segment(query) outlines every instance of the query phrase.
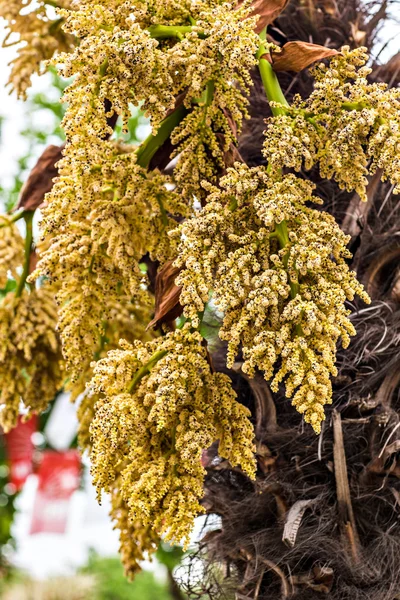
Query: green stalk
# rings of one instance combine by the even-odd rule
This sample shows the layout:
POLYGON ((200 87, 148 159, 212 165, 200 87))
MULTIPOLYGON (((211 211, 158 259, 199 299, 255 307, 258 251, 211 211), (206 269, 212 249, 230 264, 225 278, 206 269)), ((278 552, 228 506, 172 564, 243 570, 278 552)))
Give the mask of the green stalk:
POLYGON ((205 126, 206 124, 207 113, 207 109, 212 103, 214 94, 215 86, 215 82, 211 79, 207 84, 205 89, 201 98, 201 102, 203 106, 204 112, 204 113, 202 121, 202 125, 205 126))
POLYGON ((31 254, 33 239, 33 228, 32 223, 33 221, 34 211, 27 211, 23 217, 25 221, 26 225, 25 250, 25 258, 22 272, 15 293, 15 297, 18 298, 20 297, 24 289, 27 278, 29 275, 30 258, 31 254))
POLYGON ((154 365, 158 362, 168 354, 168 350, 161 350, 154 353, 148 362, 139 369, 135 374, 128 388, 128 392, 132 393, 143 377, 149 374, 154 365))
MULTIPOLYGON (((183 39, 184 35, 193 31, 193 26, 174 26, 156 25, 152 25, 147 29, 151 37, 155 39, 165 39, 172 38, 183 39)), ((203 39, 206 37, 204 33, 200 32, 197 32, 199 37, 203 39)))
POLYGON ((137 163, 144 168, 148 167, 153 157, 157 151, 169 137, 175 127, 181 122, 188 112, 188 111, 183 105, 178 108, 162 121, 160 127, 155 135, 151 134, 141 144, 136 152, 137 158, 137 163))
POLYGON ((161 200, 158 195, 157 195, 156 199, 160 209, 161 220, 164 227, 168 226, 169 222, 167 212, 161 200))
POLYGON ((25 217, 25 215, 33 211, 28 211, 22 210, 21 212, 15 213, 12 217, 8 219, 8 221, 4 223, 0 223, 0 229, 6 227, 7 227, 21 219, 25 217))
MULTIPOLYGON (((259 62, 259 68, 266 95, 269 102, 278 102, 284 106, 280 107, 271 106, 271 111, 274 116, 278 116, 286 113, 285 107, 289 106, 280 86, 279 81, 273 69, 271 64, 265 57, 266 53, 263 45, 261 42, 257 55, 259 62)), ((287 223, 284 219, 281 223, 277 223, 274 232, 278 240, 281 249, 285 249, 290 242, 287 223)), ((289 277, 291 296, 293 298, 299 293, 299 284, 291 282, 289 277)), ((288 265, 289 255, 287 252, 283 257, 283 264, 287 270, 288 265)), ((260 34, 261 40, 265 39, 265 31, 260 34)))
POLYGON ((284 106, 277 107, 275 106, 271 106, 271 111, 274 116, 278 116, 286 113, 285 106, 289 106, 280 86, 279 82, 270 62, 265 57, 266 55, 263 45, 261 45, 258 53, 259 69, 263 84, 268 100, 279 103, 284 106))

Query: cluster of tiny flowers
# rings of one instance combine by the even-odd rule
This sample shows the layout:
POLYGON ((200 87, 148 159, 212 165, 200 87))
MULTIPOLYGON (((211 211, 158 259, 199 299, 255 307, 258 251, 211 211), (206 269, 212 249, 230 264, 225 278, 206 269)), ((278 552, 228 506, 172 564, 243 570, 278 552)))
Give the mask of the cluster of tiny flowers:
POLYGON ((176 148, 175 155, 180 157, 174 171, 175 179, 179 188, 185 194, 202 194, 201 180, 215 181, 217 173, 224 168, 223 155, 231 143, 236 143, 237 131, 240 131, 243 118, 247 116, 247 101, 245 95, 252 83, 249 71, 256 63, 255 53, 258 47, 259 40, 254 31, 257 19, 248 16, 250 3, 246 3, 239 9, 235 10, 232 4, 225 3, 199 11, 195 28, 169 50, 169 65, 178 90, 186 90, 185 103, 188 108, 194 103, 198 104, 174 131, 171 139, 176 148))
POLYGON ((73 10, 60 11, 65 21, 64 29, 82 40, 73 53, 60 56, 57 60, 64 77, 75 77, 63 97, 68 106, 63 124, 67 139, 63 158, 59 164, 59 176, 46 200, 42 230, 43 235, 51 238, 51 243, 41 258, 35 275, 46 276, 56 288, 59 307, 59 327, 65 359, 73 381, 78 380, 84 364, 92 359, 114 306, 134 300, 140 302, 147 302, 146 277, 140 267, 140 260, 146 254, 161 263, 174 255, 175 247, 168 242, 167 233, 176 223, 175 219, 188 216, 189 208, 172 188, 170 178, 157 172, 149 173, 136 163, 136 153, 129 148, 109 139, 112 130, 107 121, 114 110, 126 121, 130 113, 129 103, 143 103, 155 126, 174 103, 166 62, 166 54, 158 48, 158 42, 133 19, 134 5, 127 2, 102 3, 89 1, 74 2, 73 10))
POLYGON ((66 91, 64 99, 69 105, 68 115, 63 124, 67 137, 72 137, 77 124, 83 119, 89 122, 98 135, 107 128, 104 112, 104 100, 108 100, 115 111, 122 116, 125 123, 130 114, 129 103, 137 105, 143 102, 143 109, 151 117, 155 129, 166 111, 174 106, 174 97, 172 93, 172 80, 168 70, 166 54, 159 49, 157 40, 152 39, 149 32, 141 28, 134 18, 134 3, 118 0, 113 2, 93 0, 81 0, 73 5, 75 10, 64 10, 60 12, 66 19, 62 29, 80 38, 80 44, 72 54, 66 53, 57 58, 57 64, 63 77, 76 76, 73 83, 66 91))
MULTIPOLYGON (((160 543, 160 538, 150 525, 145 525, 139 520, 132 520, 127 502, 125 500, 121 491, 122 487, 122 480, 120 475, 116 479, 110 493, 111 499, 111 508, 110 515, 114 523, 114 527, 119 530, 120 544, 119 549, 122 563, 124 566, 126 577, 133 578, 141 569, 141 564, 144 560, 148 560, 157 549, 160 543)), ((123 462, 118 469, 123 470, 123 462)))
POLYGON ((366 200, 367 175, 382 169, 382 181, 387 179, 395 186, 394 193, 400 193, 400 90, 396 88, 389 89, 385 83, 369 83, 367 78, 371 71, 365 64, 368 57, 364 48, 352 50, 344 46, 340 54, 331 59, 329 67, 321 64, 314 68, 315 89, 307 99, 295 98, 292 106, 285 109, 286 114, 274 117, 268 121, 263 153, 272 168, 290 167, 300 171, 303 165, 307 169, 318 163, 322 177, 336 180, 341 188, 357 192, 362 200, 366 200))
POLYGON ((5 289, 9 275, 16 278, 17 273, 16 269, 22 264, 24 255, 24 242, 16 225, 5 215, 0 215, 0 288, 5 289))
POLYGON ((64 125, 68 139, 76 138, 76 125, 83 119, 90 120, 92 133, 99 137, 106 135, 108 131, 103 106, 105 99, 126 122, 129 115, 129 103, 143 103, 143 109, 150 118, 154 133, 168 109, 173 109, 176 97, 182 93, 189 113, 172 134, 171 141, 176 146, 175 155, 179 157, 175 170, 175 181, 179 189, 186 197, 201 193, 200 181, 204 178, 215 181, 218 171, 223 169, 223 154, 236 139, 236 129, 240 129, 243 118, 247 116, 245 95, 251 84, 250 69, 256 62, 255 54, 258 47, 258 37, 254 31, 256 17, 247 17, 250 9, 248 2, 238 9, 227 3, 201 2, 191 3, 191 16, 186 2, 174 5, 161 3, 159 8, 152 10, 148 3, 115 0, 111 3, 92 0, 82 0, 73 5, 74 10, 60 11, 65 19, 64 29, 82 41, 72 54, 64 54, 56 59, 61 73, 65 77, 77 76, 63 98, 69 106, 64 125), (160 19, 159 24, 153 24, 156 18, 160 19))
MULTIPOLYGON (((12 67, 9 82, 12 89, 16 91, 19 97, 25 99, 27 90, 30 86, 32 75, 36 73, 43 74, 44 70, 43 61, 50 59, 58 52, 68 52, 75 46, 75 38, 64 31, 60 19, 50 17, 47 4, 44 0, 36 2, 20 0, 0 0, 0 15, 6 22, 7 34, 3 41, 3 47, 15 44, 15 35, 18 35, 20 44, 17 57, 11 63, 12 67)), ((66 7, 70 4, 70 0, 61 0, 56 2, 60 6, 66 7)))
MULTIPOLYGON (((131 10, 136 22, 140 24, 142 28, 147 28, 154 25, 171 26, 177 25, 177 26, 190 24, 194 15, 193 11, 200 10, 202 6, 210 6, 210 0, 131 0, 130 5, 131 10)), ((109 2, 108 5, 113 4, 109 2)))
POLYGON ((88 359, 81 367, 79 378, 73 381, 69 380, 66 385, 66 389, 71 392, 71 401, 78 401, 77 413, 78 421, 78 441, 81 451, 91 450, 91 443, 90 426, 94 416, 94 407, 99 398, 99 394, 91 393, 86 389, 86 383, 92 379, 94 362, 106 356, 107 351, 118 348, 120 338, 130 341, 139 340, 145 342, 150 341, 156 337, 154 331, 146 329, 146 324, 150 321, 152 314, 152 307, 150 303, 138 303, 125 300, 110 307, 108 320, 103 322, 103 331, 93 352, 93 356, 88 359))
POLYGON ((60 349, 55 332, 57 320, 57 310, 52 292, 44 288, 29 291, 25 289, 20 297, 11 292, 5 296, 0 306, 0 376, 1 384, 0 407, 0 423, 6 431, 16 425, 21 399, 27 411, 27 415, 43 411, 54 398, 62 383, 63 373, 60 349))
POLYGON ((116 479, 131 520, 151 529, 154 535, 163 535, 168 540, 188 543, 194 519, 203 510, 200 503, 203 493, 203 480, 205 472, 201 462, 202 451, 219 439, 219 453, 234 465, 240 465, 249 476, 254 476, 255 466, 252 427, 248 409, 238 403, 229 378, 225 374, 211 372, 200 335, 187 325, 182 329, 168 334, 164 337, 147 343, 136 341, 131 345, 121 339, 121 349, 109 351, 105 358, 93 365, 94 373, 89 389, 100 397, 95 407, 95 415, 91 425, 92 443, 91 459, 94 482, 99 491, 112 492, 116 485, 116 479))
POLYGON ((251 169, 238 163, 220 182, 221 189, 206 185, 209 192, 207 203, 198 216, 183 223, 173 235, 181 235, 179 257, 175 264, 183 269, 176 282, 182 286, 181 301, 186 315, 196 325, 198 321, 198 312, 202 311, 212 289, 214 302, 224 314, 219 336, 228 342, 227 364, 231 368, 241 345, 244 359, 243 370, 253 377, 256 369, 262 370, 275 392, 280 383, 285 377, 286 395, 293 398, 293 404, 318 433, 324 415, 323 405, 330 403, 332 394, 330 376, 336 374, 335 361, 337 341, 341 338, 343 347, 349 344, 349 336, 355 334, 344 303, 358 294, 367 302, 368 297, 345 262, 350 255, 346 247, 348 240, 330 215, 307 207, 308 202, 321 202, 313 194, 313 185, 293 175, 269 175, 263 166, 251 169))
POLYGON ((177 248, 168 241, 167 232, 177 224, 172 215, 181 217, 188 214, 188 209, 176 192, 170 190, 170 179, 158 172, 148 173, 136 163, 136 155, 111 141, 94 144, 85 150, 93 153, 89 164, 82 163, 73 153, 85 148, 83 139, 78 147, 71 143, 60 165, 60 174, 46 200, 47 205, 43 212, 42 233, 51 239, 48 249, 43 253, 34 277, 42 275, 49 279, 56 289, 56 298, 60 307, 58 325, 63 345, 63 351, 73 380, 78 377, 84 363, 93 359, 99 339, 104 334, 104 324, 112 319, 111 314, 116 304, 130 303, 133 297, 139 302, 148 302, 148 294, 145 289, 146 277, 140 267, 140 259, 148 253, 152 259, 163 262, 173 256, 177 248))

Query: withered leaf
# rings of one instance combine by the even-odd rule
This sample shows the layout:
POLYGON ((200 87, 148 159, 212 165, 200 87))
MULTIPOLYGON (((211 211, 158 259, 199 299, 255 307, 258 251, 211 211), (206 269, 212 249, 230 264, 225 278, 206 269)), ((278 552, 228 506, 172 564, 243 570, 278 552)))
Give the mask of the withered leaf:
MULTIPOLYGON (((285 8, 288 3, 288 0, 253 0, 251 6, 252 9, 251 16, 259 15, 259 19, 256 26, 255 31, 259 33, 267 26, 273 22, 285 8)), ((236 6, 241 7, 243 3, 242 1, 236 6)))
POLYGON ((59 146, 49 145, 44 151, 30 173, 21 191, 18 204, 18 208, 23 208, 26 210, 32 211, 39 207, 43 202, 45 194, 49 192, 53 185, 53 180, 58 174, 58 170, 55 165, 62 157, 62 152, 64 145, 59 146))
POLYGON ((363 282, 369 295, 374 300, 381 297, 387 288, 387 284, 391 283, 389 294, 396 282, 397 269, 400 261, 400 246, 391 247, 389 246, 384 246, 383 250, 377 254, 378 255, 371 260, 368 270, 363 279, 363 282))
POLYGON ((367 33, 367 32, 358 28, 358 22, 353 22, 355 23, 350 23, 351 31, 352 36, 355 43, 359 46, 364 45, 367 33))
POLYGON ((256 26, 255 30, 257 33, 261 32, 264 28, 272 23, 281 13, 285 8, 288 3, 288 0, 253 0, 252 5, 252 15, 259 15, 259 19, 256 26))
POLYGON ((301 573, 290 577, 290 581, 294 587, 300 586, 308 588, 320 593, 329 594, 333 585, 334 577, 334 573, 333 569, 324 565, 324 566, 315 565, 312 570, 306 573, 301 573))
POLYGON ((316 44, 300 41, 293 41, 285 44, 282 48, 281 52, 272 53, 272 63, 275 71, 287 71, 298 72, 306 68, 316 61, 331 57, 339 53, 337 50, 316 44))
POLYGON ((181 270, 173 266, 173 261, 169 261, 158 271, 156 278, 155 301, 155 316, 149 324, 147 328, 156 327, 163 323, 172 321, 182 314, 182 307, 179 302, 181 290, 175 283, 175 279, 181 270))

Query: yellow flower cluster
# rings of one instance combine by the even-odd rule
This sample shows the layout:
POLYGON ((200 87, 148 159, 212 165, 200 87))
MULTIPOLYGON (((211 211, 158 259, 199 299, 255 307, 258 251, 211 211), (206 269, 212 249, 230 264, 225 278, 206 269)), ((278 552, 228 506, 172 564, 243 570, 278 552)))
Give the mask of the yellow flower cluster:
POLYGON ((0 215, 0 288, 5 288, 9 275, 15 278, 16 276, 16 269, 22 264, 24 255, 24 243, 17 227, 6 215, 0 215))
POLYGON ((59 165, 59 176, 46 200, 42 229, 43 235, 51 238, 51 243, 40 260, 36 274, 46 276, 57 289, 57 301, 60 307, 58 323, 65 357, 72 381, 78 380, 84 364, 92 360, 115 305, 129 305, 132 299, 138 302, 147 302, 146 277, 140 267, 140 260, 146 254, 161 263, 174 255, 175 248, 167 239, 167 231, 176 225, 175 219, 185 217, 189 212, 188 207, 172 189, 170 178, 157 172, 149 173, 137 163, 137 155, 133 150, 107 138, 113 133, 106 120, 115 110, 126 121, 130 113, 129 104, 144 101, 144 107, 151 116, 155 126, 174 103, 165 55, 158 47, 158 42, 133 19, 133 5, 127 2, 101 3, 89 0, 74 3, 74 10, 62 10, 66 30, 82 40, 72 54, 64 54, 57 59, 62 75, 75 78, 62 99, 69 105, 63 123, 67 138, 64 156, 59 165))
POLYGON ((116 112, 122 116, 125 123, 130 114, 129 103, 137 105, 143 102, 143 109, 152 119, 155 128, 165 115, 166 110, 174 107, 174 98, 172 94, 172 80, 167 67, 166 55, 158 47, 158 42, 136 22, 133 3, 122 0, 107 1, 89 0, 81 0, 74 5, 74 10, 64 10, 60 12, 66 19, 62 29, 80 38, 80 43, 73 53, 57 56, 57 64, 63 77, 75 76, 74 83, 66 90, 64 101, 69 104, 67 116, 63 124, 67 137, 71 141, 80 132, 75 130, 83 121, 91 125, 86 132, 90 136, 85 145, 89 145, 92 137, 102 138, 108 130, 104 108, 104 100, 108 100, 116 112))
MULTIPOLYGON (((57 289, 57 301, 60 307, 58 325, 63 344, 64 355, 73 380, 78 377, 84 363, 93 359, 99 339, 103 335, 105 322, 112 320, 112 313, 116 305, 129 305, 133 297, 140 302, 149 302, 145 286, 146 278, 139 265, 142 257, 148 252, 152 259, 163 262, 173 256, 177 248, 168 241, 167 232, 177 224, 172 216, 185 216, 189 211, 176 192, 170 190, 169 178, 157 172, 148 173, 136 164, 136 153, 126 151, 114 142, 104 141, 85 149, 88 155, 92 150, 94 157, 87 156, 88 165, 68 154, 61 162, 60 175, 48 196, 42 226, 43 235, 52 237, 50 245, 41 258, 36 273, 47 277, 57 289)), ((73 152, 77 149, 71 143, 67 152, 73 152)))
POLYGON ((335 361, 337 341, 341 338, 343 347, 349 344, 349 336, 355 333, 344 304, 346 298, 352 300, 357 293, 367 302, 368 297, 345 262, 350 255, 346 247, 348 240, 330 215, 307 207, 306 202, 322 202, 313 195, 313 185, 293 175, 270 175, 261 167, 251 169, 238 163, 220 182, 221 189, 206 185, 209 192, 207 203, 198 216, 183 223, 173 235, 181 235, 180 250, 176 265, 184 268, 176 282, 183 287, 180 300, 184 307, 184 314, 191 319, 194 326, 198 324, 198 312, 202 311, 212 289, 214 303, 225 313, 219 336, 228 342, 228 367, 232 366, 241 344, 244 360, 243 370, 253 377, 256 369, 262 369, 276 392, 280 382, 286 377, 286 393, 289 398, 294 394, 293 403, 318 432, 324 416, 323 405, 331 402, 330 375, 336 374, 335 361))
POLYGON ((145 3, 141 2, 82 0, 73 4, 73 10, 60 11, 65 20, 64 30, 81 40, 74 53, 63 55, 56 60, 64 77, 77 76, 63 98, 70 105, 64 124, 68 140, 72 141, 75 148, 79 145, 76 128, 84 119, 92 124, 84 140, 85 146, 89 145, 93 137, 102 138, 109 133, 102 103, 107 99, 113 108, 126 121, 129 115, 129 103, 143 103, 143 109, 150 118, 155 133, 167 110, 174 108, 175 98, 183 92, 185 105, 191 111, 173 133, 171 140, 176 147, 175 156, 179 157, 175 172, 175 183, 186 196, 202 193, 200 183, 203 178, 215 180, 217 171, 223 168, 223 154, 236 139, 235 129, 240 128, 243 117, 247 116, 245 95, 251 83, 249 71, 256 62, 255 54, 258 47, 258 37, 254 31, 256 17, 249 17, 249 1, 236 11, 233 5, 221 2, 177 2, 145 3))
POLYGON ((395 193, 400 193, 400 90, 396 88, 389 89, 386 84, 380 83, 369 84, 367 78, 371 70, 365 66, 368 57, 364 47, 352 50, 344 46, 340 54, 331 59, 329 67, 321 63, 314 69, 315 89, 307 99, 295 98, 293 104, 285 109, 286 114, 274 117, 268 121, 264 146, 264 155, 272 169, 290 167, 300 171, 303 165, 307 170, 318 162, 322 177, 336 180, 341 188, 357 192, 362 200, 366 200, 367 176, 382 168, 382 180, 389 179, 395 186, 395 193))
POLYGON ((103 322, 104 330, 99 338, 97 346, 93 353, 81 367, 79 379, 67 382, 66 389, 71 392, 71 401, 78 400, 77 414, 79 423, 78 428, 78 437, 79 447, 83 450, 90 450, 91 446, 90 426, 94 416, 94 407, 100 395, 86 391, 86 385, 93 375, 93 357, 96 361, 104 357, 108 350, 118 348, 120 338, 130 341, 138 340, 147 341, 154 339, 155 335, 152 331, 147 331, 146 326, 151 318, 153 308, 149 305, 136 303, 132 301, 117 304, 110 309, 109 320, 103 322))
POLYGON ((24 290, 19 298, 13 293, 7 294, 0 306, 0 376, 1 384, 0 407, 0 423, 6 431, 16 425, 21 399, 29 414, 38 413, 44 410, 49 402, 53 400, 62 383, 63 373, 59 344, 55 332, 57 320, 57 311, 53 296, 47 289, 42 288, 30 291, 24 290))
MULTIPOLYGON (((31 84, 31 76, 36 73, 40 74, 44 73, 43 61, 52 58, 55 53, 71 51, 75 43, 74 37, 62 30, 62 21, 58 18, 49 15, 49 3, 44 0, 35 1, 13 0, 0 0, 0 15, 6 22, 7 34, 3 41, 3 47, 15 44, 15 36, 18 35, 20 44, 17 57, 11 62, 12 68, 9 80, 9 84, 17 93, 19 97, 25 99, 27 90, 31 84)), ((71 0, 57 0, 57 5, 65 7, 69 6, 71 0)))
POLYGON ((94 481, 99 491, 112 492, 119 477, 122 497, 129 510, 129 518, 151 529, 154 535, 164 535, 165 539, 188 542, 194 519, 203 510, 199 502, 203 494, 204 469, 201 464, 201 452, 219 439, 219 453, 234 465, 240 465, 248 475, 254 476, 253 432, 248 409, 237 402, 228 377, 224 374, 211 372, 200 333, 191 331, 188 326, 145 344, 137 340, 131 345, 121 339, 121 350, 112 350, 92 367, 95 373, 89 389, 101 396, 95 407, 95 416, 91 425, 92 443, 91 461, 94 481))
POLYGON ((245 96, 252 84, 250 70, 256 63, 255 55, 260 41, 254 31, 257 18, 248 16, 250 4, 245 2, 241 8, 235 10, 232 4, 224 3, 211 7, 203 8, 196 16, 196 26, 177 44, 169 52, 168 61, 177 91, 186 90, 185 103, 188 108, 194 103, 198 104, 175 130, 171 138, 176 147, 175 156, 181 155, 174 170, 175 181, 185 195, 202 194, 201 180, 215 181, 217 173, 224 168, 223 155, 231 143, 236 143, 237 135, 240 130, 243 118, 247 116, 247 100, 245 96), (218 139, 218 134, 222 134, 222 139, 218 139))
MULTIPOLYGON (((135 21, 139 23, 142 28, 147 28, 153 25, 172 26, 176 25, 178 26, 190 24, 196 13, 204 6, 211 5, 209 0, 172 0, 131 0, 130 4, 130 8, 135 17, 135 21)), ((112 1, 107 4, 112 6, 112 1)))
POLYGON ((150 557, 157 549, 160 543, 160 538, 149 525, 144 525, 138 520, 131 521, 129 508, 121 493, 122 484, 121 477, 117 477, 111 492, 111 510, 110 515, 115 524, 115 528, 119 530, 120 534, 120 550, 121 560, 124 566, 126 575, 132 579, 136 573, 141 570, 141 562, 150 557))

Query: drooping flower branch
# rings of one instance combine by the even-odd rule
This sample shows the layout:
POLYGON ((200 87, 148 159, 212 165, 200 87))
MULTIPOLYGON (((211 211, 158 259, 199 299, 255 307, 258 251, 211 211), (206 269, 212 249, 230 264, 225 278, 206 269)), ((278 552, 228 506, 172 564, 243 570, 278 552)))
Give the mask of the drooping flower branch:
MULTIPOLYGON (((0 306, 0 349, 3 357, 2 420, 9 427, 15 422, 20 395, 30 410, 40 410, 64 380, 74 397, 84 395, 79 408, 79 441, 91 454, 97 490, 111 493, 113 518, 121 531, 121 551, 128 571, 133 575, 145 553, 154 551, 161 534, 174 541, 188 540, 195 516, 200 512, 204 470, 200 462, 201 450, 219 440, 219 454, 253 478, 255 470, 252 428, 248 412, 237 400, 228 376, 213 372, 200 330, 201 317, 210 296, 223 315, 219 336, 227 342, 227 366, 231 367, 241 350, 244 359, 243 370, 251 377, 261 369, 275 392, 283 381, 295 407, 318 432, 324 417, 324 406, 331 401, 337 342, 347 345, 354 332, 345 304, 357 294, 367 303, 368 297, 347 264, 347 238, 330 215, 310 206, 321 203, 306 175, 317 164, 321 174, 365 198, 366 175, 381 168, 383 176, 399 187, 399 91, 368 83, 364 49, 343 49, 326 65, 315 67, 315 89, 307 99, 296 97, 290 107, 281 91, 270 54, 279 50, 267 42, 265 29, 258 37, 250 1, 237 6, 220 1, 118 0, 82 0, 61 3, 56 22, 50 26, 44 1, 29 19, 44 45, 25 71, 21 62, 12 77, 23 95, 31 73, 38 71, 41 58, 53 58, 63 76, 73 79, 64 94, 66 143, 56 179, 43 208, 39 264, 29 282, 41 275, 36 287, 25 286, 32 239, 29 218, 21 213, 0 223, 0 254, 3 280, 11 273, 17 284, 0 306), (226 170, 226 152, 236 145, 248 103, 252 69, 257 63, 273 115, 267 121, 263 151, 268 166, 251 169, 241 162, 226 170), (174 260, 181 272, 176 281, 182 288, 180 299, 187 320, 182 327, 159 335, 144 330, 152 315, 154 299, 143 259, 162 266, 174 260), (125 128, 133 105, 141 107, 149 118, 153 132, 137 149, 116 139, 109 121, 120 115, 125 128), (13 221, 23 215, 27 225, 25 255, 13 221), (175 162, 170 175, 156 169, 159 151, 175 162), (56 327, 61 339, 65 364, 61 362, 56 327), (28 324, 29 340, 22 340, 20 330, 28 324)), ((35 37, 20 14, 21 2, 12 2, 11 24, 27 42, 25 56, 34 48, 35 37)))

